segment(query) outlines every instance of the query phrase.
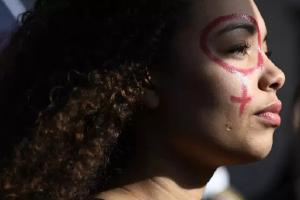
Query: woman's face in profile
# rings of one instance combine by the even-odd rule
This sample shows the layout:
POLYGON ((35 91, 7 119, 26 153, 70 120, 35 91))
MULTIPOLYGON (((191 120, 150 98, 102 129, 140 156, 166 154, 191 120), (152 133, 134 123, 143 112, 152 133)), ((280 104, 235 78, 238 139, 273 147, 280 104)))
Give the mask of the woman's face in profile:
POLYGON ((160 102, 157 112, 156 123, 166 131, 166 143, 186 157, 201 162, 205 162, 211 165, 230 164, 238 162, 246 162, 263 158, 268 154, 271 149, 274 131, 280 124, 279 112, 281 108, 281 104, 276 95, 277 90, 283 86, 285 77, 281 70, 277 68, 268 56, 268 51, 266 38, 267 30, 263 19, 253 0, 204 0, 195 2, 190 10, 188 20, 178 32, 172 40, 171 56, 172 60, 170 68, 171 72, 161 80, 160 102))

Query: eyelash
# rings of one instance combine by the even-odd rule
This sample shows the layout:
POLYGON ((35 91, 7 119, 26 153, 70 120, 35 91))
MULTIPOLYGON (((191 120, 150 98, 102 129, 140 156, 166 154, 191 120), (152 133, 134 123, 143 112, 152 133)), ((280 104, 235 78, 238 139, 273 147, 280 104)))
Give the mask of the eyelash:
MULTIPOLYGON (((231 48, 228 52, 228 53, 233 54, 242 54, 240 55, 245 56, 247 54, 247 50, 252 46, 248 43, 246 42, 244 43, 238 44, 231 48)), ((268 58, 271 58, 272 54, 272 51, 268 51, 266 52, 265 53, 268 58)))
POLYGON ((247 50, 252 46, 250 44, 245 42, 245 43, 238 44, 234 46, 230 49, 228 51, 229 54, 239 54, 243 55, 243 56, 247 54, 247 50))

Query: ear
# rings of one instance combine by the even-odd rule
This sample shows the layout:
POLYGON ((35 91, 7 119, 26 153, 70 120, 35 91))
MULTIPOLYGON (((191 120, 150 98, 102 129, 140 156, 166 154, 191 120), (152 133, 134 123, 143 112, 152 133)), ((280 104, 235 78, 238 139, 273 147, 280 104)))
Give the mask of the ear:
POLYGON ((151 86, 149 88, 145 88, 145 90, 143 98, 144 103, 148 108, 153 109, 154 109, 158 107, 160 102, 160 98, 158 90, 159 86, 158 75, 157 73, 151 72, 151 78, 150 76, 151 86))

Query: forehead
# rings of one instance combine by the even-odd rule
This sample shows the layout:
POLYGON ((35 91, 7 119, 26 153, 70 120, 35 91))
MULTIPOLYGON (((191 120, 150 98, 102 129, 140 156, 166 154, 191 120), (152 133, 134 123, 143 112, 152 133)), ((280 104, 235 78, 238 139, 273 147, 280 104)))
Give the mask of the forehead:
POLYGON ((235 14, 244 14, 252 16, 257 22, 262 34, 266 34, 266 28, 265 23, 254 1, 252 0, 195 0, 192 4, 190 11, 192 17, 192 21, 194 24, 202 29, 215 19, 221 16, 225 16, 235 14))

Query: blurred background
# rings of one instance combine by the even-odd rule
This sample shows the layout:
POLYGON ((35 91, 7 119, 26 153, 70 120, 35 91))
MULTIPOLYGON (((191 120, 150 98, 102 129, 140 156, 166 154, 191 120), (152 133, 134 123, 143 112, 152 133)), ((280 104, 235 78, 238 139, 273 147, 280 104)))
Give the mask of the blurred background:
POLYGON ((31 8, 34 2, 34 0, 0 0, 0 32, 8 32, 15 28, 16 24, 16 19, 19 15, 21 13, 31 8))
MULTIPOLYGON (((291 115, 293 99, 297 84, 300 78, 300 47, 300 0, 258 0, 257 3, 267 24, 269 35, 269 47, 273 53, 272 56, 273 61, 284 71, 287 77, 285 87, 281 90, 279 95, 284 104, 282 126, 276 131, 273 149, 268 158, 260 162, 248 165, 236 166, 227 166, 230 182, 233 187, 247 199, 252 200, 270 200, 285 199, 289 200, 296 199, 300 199, 299 191, 300 179, 300 169, 297 162, 300 162, 300 151, 297 150, 300 145, 292 130, 291 115)), ((19 15, 32 7, 34 0, 0 0, 0 51, 6 45, 10 35, 18 26, 18 22, 19 15)))

